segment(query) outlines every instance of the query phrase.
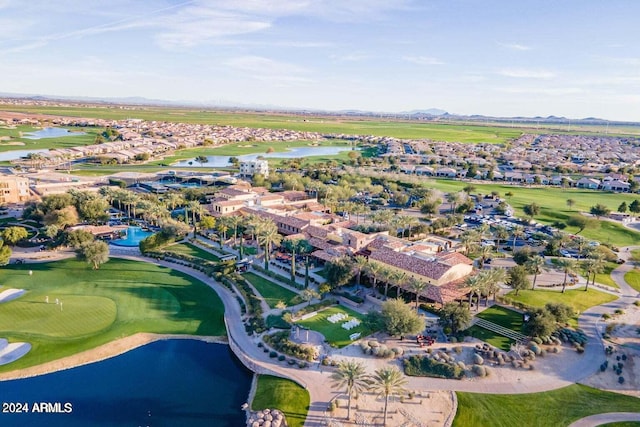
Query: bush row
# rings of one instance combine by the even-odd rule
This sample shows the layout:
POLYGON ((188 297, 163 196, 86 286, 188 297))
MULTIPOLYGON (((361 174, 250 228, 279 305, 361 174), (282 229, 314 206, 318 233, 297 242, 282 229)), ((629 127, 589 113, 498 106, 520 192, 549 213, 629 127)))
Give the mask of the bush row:
POLYGON ((311 346, 298 344, 293 342, 289 339, 289 331, 283 331, 268 335, 263 336, 264 341, 276 350, 285 354, 302 360, 311 361, 315 359, 319 356, 317 350, 311 346))

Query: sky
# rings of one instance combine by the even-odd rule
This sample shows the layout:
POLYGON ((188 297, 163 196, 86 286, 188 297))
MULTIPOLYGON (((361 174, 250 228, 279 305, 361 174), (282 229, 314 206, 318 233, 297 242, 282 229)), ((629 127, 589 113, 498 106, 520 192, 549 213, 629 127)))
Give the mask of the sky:
POLYGON ((502 116, 563 116, 573 118, 597 117, 612 120, 640 121, 640 1, 630 0, 279 0, 0 0, 0 92, 79 97, 139 97, 176 101, 191 101, 214 105, 395 112, 440 108, 451 113, 502 116))

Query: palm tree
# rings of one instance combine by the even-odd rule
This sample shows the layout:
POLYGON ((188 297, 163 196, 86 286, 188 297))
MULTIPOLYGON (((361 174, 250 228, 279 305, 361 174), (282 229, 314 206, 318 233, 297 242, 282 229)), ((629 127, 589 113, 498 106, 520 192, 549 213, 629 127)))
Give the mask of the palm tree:
POLYGON ((352 396, 354 392, 358 394, 366 390, 369 384, 369 376, 366 372, 364 365, 362 363, 353 361, 342 361, 338 366, 337 371, 332 374, 331 377, 334 387, 340 389, 346 388, 346 393, 348 396, 348 405, 347 420, 350 420, 350 413, 352 396))
POLYGON ((468 256, 472 249, 476 247, 479 240, 480 240, 480 236, 478 232, 474 230, 468 230, 463 233, 460 237, 461 242, 464 247, 465 253, 468 256))
POLYGON ((233 230, 233 243, 235 247, 237 245, 237 241, 238 227, 241 225, 242 219, 240 216, 234 215, 233 216, 229 216, 227 220, 228 222, 229 228, 233 230))
POLYGON ((496 249, 499 250, 500 248, 500 243, 501 241, 505 241, 509 236, 509 231, 505 228, 507 227, 501 226, 500 225, 495 227, 494 235, 496 240, 496 249))
POLYGON ((406 272, 401 270, 393 270, 390 276, 390 280, 393 286, 397 287, 397 292, 396 296, 399 297, 403 286, 407 283, 408 276, 406 272))
POLYGON ((505 281, 507 277, 507 271, 502 268, 493 268, 489 270, 485 270, 485 283, 484 290, 486 293, 487 298, 485 303, 488 304, 488 296, 493 294, 493 299, 495 303, 497 291, 498 293, 501 289, 498 284, 505 281))
POLYGON ((292 240, 288 239, 283 241, 282 246, 283 249, 291 254, 291 264, 290 277, 292 282, 295 282, 296 262, 296 255, 302 252, 306 252, 308 246, 310 246, 307 240, 301 238, 292 240))
POLYGON ((480 274, 473 276, 468 276, 465 280, 465 286, 470 288, 469 295, 469 306, 472 307, 472 300, 474 295, 478 295, 478 302, 476 305, 476 311, 478 311, 481 292, 483 285, 483 276, 480 274))
POLYGON ((485 263, 490 257, 493 252, 493 246, 489 245, 484 245, 480 247, 480 252, 479 263, 478 268, 483 268, 483 267, 485 263))
POLYGON ((282 240, 282 236, 278 232, 276 224, 270 219, 265 219, 267 220, 263 221, 258 231, 259 234, 257 236, 259 244, 263 246, 265 251, 264 256, 265 270, 269 270, 270 253, 272 245, 279 245, 282 240))
POLYGON ((372 284, 375 291, 378 280, 381 276, 384 269, 383 265, 374 261, 369 261, 365 270, 365 274, 372 280, 372 284))
POLYGON ((428 283, 421 280, 412 276, 408 279, 407 283, 408 287, 411 291, 415 293, 416 297, 416 311, 418 311, 419 305, 419 298, 421 293, 428 287, 428 283))
POLYGON ((363 272, 367 269, 369 263, 367 258, 361 255, 357 255, 354 259, 353 268, 356 275, 356 286, 359 287, 361 282, 361 276, 363 272))
POLYGON ((221 250, 227 237, 226 234, 229 229, 229 217, 225 216, 221 216, 223 217, 218 218, 215 224, 215 227, 218 233, 219 237, 219 243, 221 250))
MULTIPOLYGON (((191 212, 193 227, 193 237, 196 238, 197 228, 197 223, 196 216, 202 216, 206 212, 198 200, 194 200, 189 202, 185 208, 191 212)), ((185 210, 185 220, 188 225, 187 210, 185 210)))
POLYGON ((179 206, 184 205, 185 201, 184 197, 181 193, 177 192, 172 192, 167 194, 163 197, 163 201, 169 210, 173 211, 179 206))
POLYGON ((521 226, 517 226, 512 230, 513 240, 513 250, 515 251, 516 244, 516 240, 519 238, 523 237, 525 233, 524 228, 521 226))
POLYGON ((529 259, 526 263, 526 267, 530 273, 532 273, 534 276, 532 287, 533 291, 535 288, 537 277, 542 271, 545 264, 545 261, 543 257, 539 255, 535 255, 529 259))
POLYGON ((590 273, 594 273, 593 274, 592 284, 595 284, 596 275, 605 270, 606 262, 602 255, 598 254, 595 257, 586 259, 584 262, 585 264, 585 268, 587 271, 587 278, 586 285, 584 290, 585 292, 588 290, 590 273))
POLYGON ((407 382, 402 373, 397 367, 385 367, 375 371, 374 375, 371 378, 371 390, 373 391, 385 399, 383 423, 383 426, 386 427, 387 423, 387 414, 389 397, 406 392, 404 387, 407 382))
POLYGON ((566 287, 567 275, 575 272, 576 264, 575 260, 568 258, 558 259, 557 265, 563 270, 564 274, 564 278, 562 286, 562 293, 564 293, 566 287))

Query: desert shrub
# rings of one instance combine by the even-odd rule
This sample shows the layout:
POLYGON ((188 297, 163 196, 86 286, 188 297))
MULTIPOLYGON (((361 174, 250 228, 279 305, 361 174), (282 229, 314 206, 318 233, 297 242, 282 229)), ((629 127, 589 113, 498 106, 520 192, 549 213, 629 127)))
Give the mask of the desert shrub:
POLYGON ((614 314, 619 315, 621 315, 625 313, 624 310, 620 309, 616 309, 614 312, 614 314))
POLYGON ((277 355, 277 352, 273 351, 270 351, 269 356, 270 358, 274 358, 277 357, 278 353, 277 355))
POLYGON ((457 346, 455 347, 454 348, 454 352, 457 354, 461 354, 463 350, 461 346, 457 346))
POLYGON ((473 363, 477 365, 481 365, 484 363, 484 359, 478 354, 474 354, 473 357, 473 363))
POLYGON ((317 351, 314 347, 295 343, 289 340, 289 331, 281 331, 273 334, 264 336, 263 340, 278 351, 295 358, 310 361, 318 357, 317 351))
POLYGON ((603 319, 606 320, 610 319, 611 317, 611 315, 607 313, 603 313, 602 316, 603 319))
POLYGON ((285 360, 285 356, 283 355, 279 355, 278 358, 279 361, 283 361, 285 360))
POLYGON ((477 376, 481 377, 485 377, 486 375, 486 369, 485 367, 481 365, 475 364, 472 369, 473 373, 477 376))
POLYGON ((441 362, 422 356, 412 356, 404 361, 404 366, 405 374, 409 376, 425 376, 450 379, 461 379, 465 372, 456 364, 452 364, 441 362))
POLYGON ((619 384, 623 384, 625 380, 624 381, 624 377, 620 376, 619 376, 618 380, 619 384))
POLYGON ((576 347, 576 351, 581 354, 584 353, 584 347, 580 345, 577 345, 576 347))
POLYGON ((531 340, 537 344, 542 344, 543 342, 542 338, 538 337, 535 337, 531 340))
POLYGON ((394 347, 390 350, 394 353, 395 356, 402 356, 404 352, 404 350, 402 348, 398 347, 394 347))

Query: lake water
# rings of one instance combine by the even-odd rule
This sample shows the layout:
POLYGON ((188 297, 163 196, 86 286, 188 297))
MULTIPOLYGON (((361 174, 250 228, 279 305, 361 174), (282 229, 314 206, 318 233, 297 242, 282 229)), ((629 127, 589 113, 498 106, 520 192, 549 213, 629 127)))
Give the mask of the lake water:
POLYGON ((22 138, 27 139, 34 140, 59 137, 70 136, 84 135, 84 132, 72 132, 68 129, 56 127, 47 127, 49 128, 44 128, 38 131, 23 133, 22 138))
POLYGON ((82 427, 89 426, 199 426, 236 427, 245 425, 245 414, 240 407, 248 398, 252 375, 235 357, 227 345, 206 343, 198 340, 179 339, 155 342, 110 359, 92 364, 32 378, 0 382, 0 396, 2 402, 25 402, 29 404, 29 413, 21 414, 0 413, 0 426, 12 426, 82 427), (34 402, 71 403, 72 413, 32 413, 34 402))
POLYGON ((0 153, 0 161, 8 161, 15 160, 26 157, 30 153, 42 153, 50 151, 46 149, 37 149, 35 150, 13 150, 0 153))
MULTIPOLYGON (((291 148, 284 152, 262 153, 258 153, 235 156, 241 161, 254 160, 260 156, 267 159, 272 158, 298 158, 316 156, 336 155, 344 151, 351 151, 353 147, 347 146, 322 146, 320 147, 299 147, 291 148)), ((183 167, 228 167, 230 156, 207 156, 208 162, 201 165, 201 164, 195 161, 195 158, 182 161, 172 164, 172 166, 183 167)))

